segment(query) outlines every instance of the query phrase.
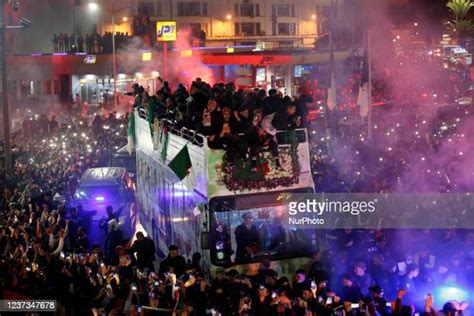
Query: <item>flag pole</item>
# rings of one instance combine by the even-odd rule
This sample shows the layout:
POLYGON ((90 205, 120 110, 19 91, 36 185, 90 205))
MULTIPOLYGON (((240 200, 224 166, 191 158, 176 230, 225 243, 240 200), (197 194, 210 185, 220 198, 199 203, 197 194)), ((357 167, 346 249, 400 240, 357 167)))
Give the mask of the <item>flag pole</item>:
POLYGON ((367 30, 367 40, 368 62, 368 114, 368 139, 371 140, 373 136, 372 111, 372 51, 371 43, 372 41, 371 30, 367 30))
MULTIPOLYGON (((362 87, 364 78, 364 69, 369 66, 365 64, 368 62, 367 37, 367 25, 366 21, 367 17, 365 10, 364 11, 362 20, 363 26, 362 28, 363 32, 363 40, 362 44, 363 50, 363 60, 361 78, 361 82, 360 87, 362 87)), ((365 122, 365 118, 362 114, 362 111, 361 114, 361 126, 363 126, 365 122)), ((358 104, 359 102, 359 97, 361 93, 360 90, 362 88, 359 88, 358 97, 358 104)), ((367 81, 368 79, 368 70, 367 72, 367 81)), ((359 104, 357 105, 361 106, 363 105, 359 104)), ((367 90, 368 88, 368 83, 367 85, 367 90)))

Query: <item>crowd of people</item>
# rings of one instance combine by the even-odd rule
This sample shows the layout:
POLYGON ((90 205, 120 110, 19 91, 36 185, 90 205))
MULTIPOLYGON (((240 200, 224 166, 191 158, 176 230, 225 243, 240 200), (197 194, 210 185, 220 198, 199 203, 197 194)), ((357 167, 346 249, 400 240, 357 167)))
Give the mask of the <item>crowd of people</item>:
MULTIPOLYGON (((106 32, 102 35, 95 33, 86 34, 85 37, 81 34, 73 34, 69 35, 66 33, 53 34, 52 40, 54 53, 72 53, 111 54, 113 51, 113 32, 106 32)), ((116 49, 126 48, 133 37, 127 33, 120 32, 115 33, 115 41, 116 49)))
POLYGON ((367 118, 361 120, 357 97, 359 88, 360 74, 351 72, 341 77, 338 87, 338 106, 324 117, 320 117, 318 122, 311 125, 313 164, 317 190, 328 192, 468 192, 473 184, 472 147, 468 144, 473 132, 469 127, 472 123, 474 114, 470 107, 455 101, 469 93, 470 80, 466 79, 463 72, 465 68, 444 67, 440 59, 434 59, 430 54, 401 56, 397 58, 394 66, 374 72, 372 119, 373 117, 372 137, 369 137, 367 118))
POLYGON ((219 83, 211 85, 198 78, 192 83, 189 91, 181 84, 172 92, 167 81, 163 81, 162 86, 155 95, 150 95, 139 85, 134 85, 135 106, 144 110, 151 125, 155 119, 161 120, 165 119, 176 129, 185 127, 207 137, 208 144, 211 148, 225 149, 232 157, 248 161, 253 169, 258 156, 262 148, 267 148, 271 151, 276 167, 280 167, 278 155, 278 143, 288 141, 276 132, 292 130, 305 126, 305 118, 308 112, 307 104, 312 99, 308 96, 302 96, 297 103, 289 97, 284 97, 275 89, 271 89, 267 92, 257 88, 250 91, 239 89, 232 83, 219 83))

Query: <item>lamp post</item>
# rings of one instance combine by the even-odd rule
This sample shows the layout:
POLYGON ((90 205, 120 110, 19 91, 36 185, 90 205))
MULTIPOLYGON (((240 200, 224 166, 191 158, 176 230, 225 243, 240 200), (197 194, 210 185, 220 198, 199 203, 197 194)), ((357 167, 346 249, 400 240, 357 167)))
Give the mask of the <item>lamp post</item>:
POLYGON ((113 29, 112 40, 112 44, 113 64, 113 77, 114 81, 113 85, 114 103, 114 110, 116 111, 118 110, 118 106, 117 85, 117 73, 116 56, 115 35, 115 15, 112 15, 112 23, 113 29))

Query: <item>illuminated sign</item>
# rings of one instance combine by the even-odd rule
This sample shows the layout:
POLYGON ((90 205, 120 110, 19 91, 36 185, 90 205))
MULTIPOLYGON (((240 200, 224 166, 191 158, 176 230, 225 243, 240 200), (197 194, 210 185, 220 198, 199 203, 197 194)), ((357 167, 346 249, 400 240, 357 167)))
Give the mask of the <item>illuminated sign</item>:
POLYGON ((266 81, 266 73, 265 68, 257 68, 256 71, 256 82, 262 82, 266 81))
POLYGON ((96 62, 96 55, 87 55, 84 59, 84 63, 89 64, 95 64, 96 62))
POLYGON ((151 61, 152 59, 152 53, 150 52, 146 52, 142 54, 142 61, 151 61))
POLYGON ((190 49, 186 50, 182 50, 180 54, 180 56, 184 58, 188 57, 192 57, 193 51, 190 49))
POLYGON ((166 21, 164 22, 157 22, 157 41, 175 41, 177 38, 177 32, 176 21, 166 21))
POLYGON ((232 47, 228 47, 226 50, 227 53, 234 53, 235 49, 232 47))
POLYGON ((303 66, 301 65, 296 65, 294 68, 294 77, 297 78, 302 77, 303 73, 303 66))

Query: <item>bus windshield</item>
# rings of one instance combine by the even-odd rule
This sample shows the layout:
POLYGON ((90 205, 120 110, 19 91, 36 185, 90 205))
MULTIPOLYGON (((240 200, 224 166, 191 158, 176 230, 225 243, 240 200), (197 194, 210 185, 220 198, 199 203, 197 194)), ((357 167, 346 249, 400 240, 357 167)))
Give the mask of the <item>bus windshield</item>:
POLYGON ((253 204, 259 207, 248 208, 237 208, 233 202, 231 207, 224 207, 220 206, 211 208, 211 232, 210 236, 211 248, 211 259, 214 265, 228 266, 234 264, 238 264, 256 262, 262 259, 277 260, 308 256, 312 253, 312 242, 315 238, 315 230, 303 229, 296 225, 289 225, 285 220, 286 207, 282 205, 271 205, 253 204))

